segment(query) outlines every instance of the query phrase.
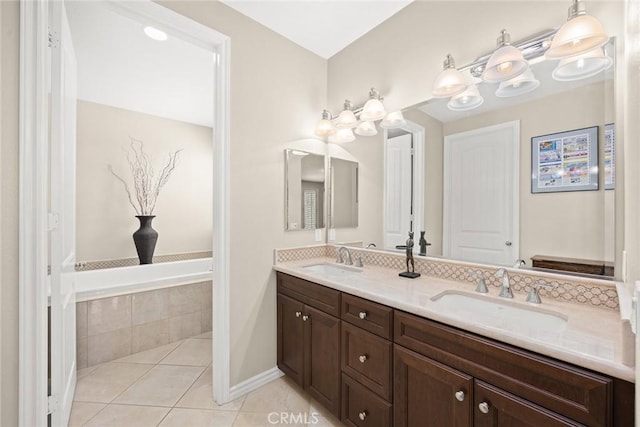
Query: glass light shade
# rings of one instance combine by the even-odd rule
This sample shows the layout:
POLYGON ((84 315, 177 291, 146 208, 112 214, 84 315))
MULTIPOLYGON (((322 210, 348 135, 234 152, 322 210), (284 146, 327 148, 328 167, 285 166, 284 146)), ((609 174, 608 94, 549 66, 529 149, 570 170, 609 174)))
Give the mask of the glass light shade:
POLYGON ((380 123, 381 128, 391 129, 398 128, 406 125, 406 120, 405 120, 401 111, 395 111, 387 114, 387 115, 380 123))
POLYGON ((335 127, 338 129, 351 129, 356 127, 358 122, 353 111, 349 110, 343 110, 339 115, 336 121, 335 127))
POLYGON ((364 121, 374 121, 382 119, 386 114, 383 103, 377 99, 369 99, 365 104, 361 113, 360 114, 360 119, 364 121))
POLYGON ((491 56, 482 75, 483 80, 490 83, 499 83, 515 77, 524 72, 528 67, 528 63, 524 58, 521 51, 513 46, 509 45, 505 45, 497 49, 491 56))
POLYGON ((373 136, 377 134, 377 130, 375 126, 372 122, 366 121, 362 121, 360 122, 359 122, 355 130, 355 134, 362 136, 373 136))
POLYGON ((540 83, 535 77, 533 73, 529 68, 525 72, 507 81, 501 83, 495 95, 502 98, 516 96, 531 92, 532 91, 539 87, 540 83))
POLYGON ((613 63, 612 58, 606 56, 602 48, 599 47, 586 53, 562 59, 552 73, 554 79, 560 81, 568 81, 584 79, 595 75, 611 67, 613 63))
POLYGON ((337 131, 334 135, 330 135, 328 139, 330 143, 343 143, 350 142, 355 140, 355 136, 353 132, 350 128, 345 129, 341 129, 337 131))
POLYGON ((332 135, 336 133, 336 128, 330 120, 326 119, 321 119, 316 125, 315 131, 315 135, 320 137, 324 137, 332 135))
POLYGON ((470 85, 465 91, 452 97, 447 104, 447 106, 450 110, 457 111, 465 111, 474 109, 478 107, 483 104, 484 98, 480 94, 478 90, 476 85, 470 85))
POLYGON ((434 83, 434 87, 432 93, 433 96, 437 98, 442 98, 452 96, 463 92, 467 86, 464 77, 461 72, 454 68, 446 68, 438 74, 434 83))
POLYGON ((586 14, 581 14, 569 20, 561 27, 553 38, 550 48, 545 52, 545 57, 549 59, 557 59, 580 54, 604 45, 608 41, 609 37, 605 34, 601 23, 595 18, 586 14))

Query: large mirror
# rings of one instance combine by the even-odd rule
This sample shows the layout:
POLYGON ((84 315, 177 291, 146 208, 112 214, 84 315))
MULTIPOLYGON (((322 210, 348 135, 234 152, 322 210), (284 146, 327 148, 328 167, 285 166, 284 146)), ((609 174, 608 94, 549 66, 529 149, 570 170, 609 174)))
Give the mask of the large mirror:
POLYGON ((288 148, 285 152, 285 173, 286 177, 285 184, 285 224, 286 230, 312 230, 324 228, 325 218, 325 156, 288 148))
MULTIPOLYGON (((425 152, 412 163, 424 161, 423 190, 414 193, 413 205, 424 203, 423 227, 413 230, 418 237, 424 229, 429 243, 428 255, 487 264, 514 266, 535 267, 549 268, 552 263, 565 264, 563 270, 571 271, 571 263, 588 265, 592 268, 576 267, 573 271, 612 277, 615 254, 615 152, 614 70, 613 66, 594 76, 572 81, 557 81, 551 77, 557 62, 540 59, 531 61, 531 70, 540 84, 535 91, 510 97, 496 97, 498 84, 477 83, 477 87, 484 100, 478 108, 468 110, 447 108, 448 99, 432 99, 402 111, 409 124, 407 132, 416 136, 415 129, 424 129, 425 152), (538 191, 538 186, 551 186, 553 191, 538 191), (551 157, 544 150, 552 150, 551 157)), ((388 232, 384 219, 377 233, 360 237, 392 251, 395 247, 385 243, 388 232)), ((389 198, 385 197, 389 180, 385 177, 385 186, 375 198, 385 204, 389 198)), ((615 59, 615 39, 604 46, 607 55, 615 59)), ((385 133, 383 149, 398 136, 394 133, 385 133)), ((386 176, 390 162, 386 162, 381 172, 386 176)), ((415 168, 404 168, 402 172, 411 175, 415 168)))
POLYGON ((358 226, 358 163, 356 162, 334 157, 330 157, 330 186, 331 190, 330 205, 330 228, 334 229, 339 228, 352 228, 358 226))

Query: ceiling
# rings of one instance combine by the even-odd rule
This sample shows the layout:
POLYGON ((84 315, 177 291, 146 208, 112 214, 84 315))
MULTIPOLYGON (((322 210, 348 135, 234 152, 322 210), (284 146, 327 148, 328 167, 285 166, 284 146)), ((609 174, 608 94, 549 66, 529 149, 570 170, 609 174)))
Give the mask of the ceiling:
POLYGON ((300 0, 277 1, 267 0, 220 0, 225 4, 287 38, 297 44, 326 59, 334 55, 384 21, 412 2, 413 0, 300 0))
POLYGON ((160 42, 147 37, 143 31, 144 24, 124 16, 100 2, 86 1, 65 2, 77 63, 77 87, 79 99, 181 121, 212 127, 213 113, 213 86, 214 58, 213 53, 169 35, 168 40, 160 42))

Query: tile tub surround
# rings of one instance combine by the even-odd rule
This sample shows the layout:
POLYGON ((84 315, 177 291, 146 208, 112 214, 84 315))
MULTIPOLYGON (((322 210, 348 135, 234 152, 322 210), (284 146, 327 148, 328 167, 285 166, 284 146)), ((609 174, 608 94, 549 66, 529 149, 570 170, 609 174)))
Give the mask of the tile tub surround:
MULTIPOLYGON (((79 261, 76 265, 75 271, 85 271, 105 269, 116 268, 139 265, 139 258, 123 258, 121 259, 90 261, 79 261)), ((212 257, 212 251, 205 251, 203 252, 193 252, 180 254, 158 255, 153 257, 153 264, 161 263, 182 261, 195 259, 208 258, 212 257)))
MULTIPOLYGON (((483 322, 482 316, 472 316, 461 310, 452 310, 433 302, 431 298, 445 291, 455 290, 469 293, 475 296, 480 295, 474 292, 475 284, 470 281, 458 281, 426 275, 413 280, 399 277, 397 266, 390 268, 366 263, 360 274, 343 277, 312 272, 303 268, 309 265, 321 263, 335 263, 334 257, 323 257, 284 262, 274 265, 275 270, 339 290, 351 294, 490 338, 632 382, 635 381, 634 369, 623 362, 631 364, 634 344, 626 333, 628 322, 623 322, 618 311, 600 308, 589 304, 570 304, 565 301, 542 297, 543 301, 541 308, 566 315, 568 319, 566 326, 556 331, 544 330, 533 324, 528 326, 504 324, 499 327, 483 322)), ((514 303, 525 305, 526 293, 515 292, 514 303)), ((492 288, 489 295, 481 297, 503 300, 497 296, 497 289, 492 288)))
MULTIPOLYGON (((566 302, 590 305, 595 307, 619 310, 619 301, 615 283, 612 281, 578 277, 523 269, 506 268, 509 274, 512 291, 519 293, 528 293, 535 282, 543 281, 553 286, 552 289, 540 288, 539 293, 542 299, 553 299, 566 302)), ((498 289, 501 285, 501 279, 494 277, 497 267, 480 264, 429 257, 414 256, 415 270, 424 276, 446 279, 475 284, 477 280, 474 274, 470 274, 470 270, 481 272, 488 286, 498 289)), ((317 245, 297 248, 276 249, 274 255, 275 264, 308 259, 327 257, 332 258, 331 262, 335 262, 339 245, 317 245)), ((404 253, 398 253, 360 248, 348 247, 353 257, 361 257, 364 265, 376 265, 396 270, 400 272, 406 269, 404 253)))
POLYGON ((160 289, 86 301, 76 303, 77 361, 78 369, 86 368, 198 335, 211 330, 212 304, 212 281, 208 281, 160 289))

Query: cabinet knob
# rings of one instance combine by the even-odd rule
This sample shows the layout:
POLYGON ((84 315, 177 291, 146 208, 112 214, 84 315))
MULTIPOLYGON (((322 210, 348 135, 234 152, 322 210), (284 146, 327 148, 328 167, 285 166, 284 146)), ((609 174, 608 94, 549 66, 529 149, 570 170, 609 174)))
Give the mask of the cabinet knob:
POLYGON ((488 414, 489 412, 489 405, 487 402, 483 402, 478 405, 480 412, 484 414, 488 414))
POLYGON ((361 319, 365 319, 367 317, 367 313, 363 311, 359 313, 359 318, 361 319))
POLYGON ((464 391, 460 390, 462 391, 457 391, 455 394, 455 398, 459 401, 461 402, 464 401, 465 397, 465 395, 464 391))
POLYGON ((367 416, 367 412, 365 411, 363 411, 358 414, 358 418, 362 421, 364 421, 365 420, 367 416))
POLYGON ((367 358, 367 356, 365 355, 360 355, 359 357, 359 361, 362 363, 366 362, 367 358))
POLYGON ((306 321, 310 318, 309 317, 308 315, 303 315, 302 317, 303 321, 307 322, 306 321))
POLYGON ((296 317, 300 317, 302 313, 299 311, 298 310, 295 314, 296 317))

